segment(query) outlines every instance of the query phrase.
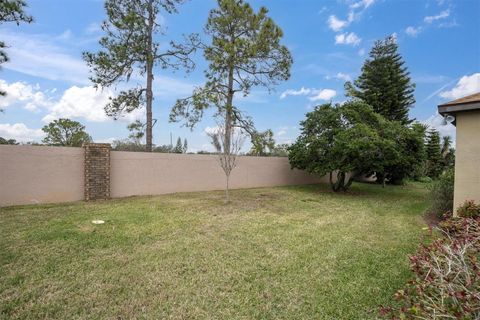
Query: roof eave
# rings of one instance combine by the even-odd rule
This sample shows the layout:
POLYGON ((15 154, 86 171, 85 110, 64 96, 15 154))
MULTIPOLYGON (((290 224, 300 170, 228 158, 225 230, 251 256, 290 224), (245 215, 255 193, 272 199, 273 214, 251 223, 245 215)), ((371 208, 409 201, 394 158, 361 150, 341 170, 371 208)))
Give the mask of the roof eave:
POLYGON ((454 105, 450 104, 438 105, 438 111, 442 116, 446 114, 455 114, 461 112, 476 110, 480 110, 480 101, 478 102, 468 103, 456 104, 454 105))

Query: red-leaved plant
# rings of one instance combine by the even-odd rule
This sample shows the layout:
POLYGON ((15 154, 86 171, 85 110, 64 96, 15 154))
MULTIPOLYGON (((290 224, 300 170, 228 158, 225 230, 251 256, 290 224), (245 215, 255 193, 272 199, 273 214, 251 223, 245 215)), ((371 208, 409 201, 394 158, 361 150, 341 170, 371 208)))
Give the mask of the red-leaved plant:
POLYGON ((452 217, 440 223, 437 228, 443 236, 427 245, 421 245, 417 253, 410 257, 410 264, 415 276, 413 280, 409 281, 404 289, 398 291, 395 296, 399 303, 400 307, 389 307, 381 306, 380 311, 381 316, 392 319, 463 319, 467 320, 480 319, 480 214, 479 206, 469 202, 464 205, 457 210, 459 217, 452 217))

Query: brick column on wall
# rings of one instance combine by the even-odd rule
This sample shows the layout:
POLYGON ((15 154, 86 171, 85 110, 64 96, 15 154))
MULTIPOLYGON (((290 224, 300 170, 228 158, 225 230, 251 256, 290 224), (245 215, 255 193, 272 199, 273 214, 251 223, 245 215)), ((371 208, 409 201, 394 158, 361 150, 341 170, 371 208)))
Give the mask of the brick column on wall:
POLYGON ((85 158, 84 159, 85 184, 84 188, 85 194, 85 200, 87 201, 103 199, 110 199, 110 157, 111 145, 107 143, 88 143, 83 145, 85 158))

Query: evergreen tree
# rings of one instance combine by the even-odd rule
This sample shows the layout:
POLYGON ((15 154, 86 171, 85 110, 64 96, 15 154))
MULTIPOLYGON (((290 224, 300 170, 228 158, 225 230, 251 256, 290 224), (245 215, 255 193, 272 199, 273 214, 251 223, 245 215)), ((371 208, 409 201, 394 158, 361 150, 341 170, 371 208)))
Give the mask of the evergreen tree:
POLYGON ((177 6, 184 0, 105 0, 105 7, 108 19, 103 23, 102 28, 106 35, 100 39, 99 43, 102 48, 98 53, 84 52, 84 58, 94 74, 90 79, 98 89, 113 86, 121 82, 128 82, 134 78, 136 83, 133 89, 121 91, 105 108, 107 115, 117 118, 124 113, 128 113, 139 108, 146 107, 146 126, 145 131, 147 151, 152 152, 152 138, 153 118, 152 118, 154 67, 158 66, 163 69, 185 67, 188 71, 195 66, 189 55, 195 51, 197 44, 197 35, 190 35, 185 44, 179 44, 172 41, 166 51, 160 51, 161 44, 155 37, 163 34, 164 30, 158 22, 162 11, 169 14, 177 12, 177 6))
POLYGON ((423 178, 427 176, 426 167, 427 156, 426 151, 426 141, 428 128, 428 125, 418 122, 414 122, 410 127, 418 134, 419 142, 418 147, 422 150, 416 157, 416 162, 412 171, 409 176, 416 181, 420 181, 423 178))
POLYGON ((183 153, 187 153, 188 149, 188 143, 186 138, 184 139, 183 150, 182 149, 183 153))
POLYGON ((203 45, 205 59, 209 62, 208 68, 205 72, 207 80, 204 86, 196 89, 190 97, 178 100, 172 110, 170 117, 170 121, 177 121, 184 120, 187 127, 193 128, 203 115, 205 109, 212 107, 216 108, 216 116, 221 118, 221 125, 224 129, 226 147, 223 149, 229 151, 229 140, 235 127, 247 132, 253 140, 260 134, 254 127, 252 119, 244 114, 234 103, 235 97, 239 95, 247 96, 253 87, 262 86, 270 89, 280 81, 289 80, 292 58, 287 47, 280 43, 283 36, 283 32, 268 15, 268 10, 263 6, 256 12, 249 4, 242 0, 218 0, 218 7, 211 11, 205 28, 207 35, 211 37, 211 42, 203 45))
POLYGON ((433 178, 437 178, 441 173, 443 169, 443 160, 441 152, 440 137, 439 133, 436 129, 432 129, 428 131, 426 147, 427 159, 427 176, 433 178))
MULTIPOLYGON (((171 121, 185 120, 188 127, 192 128, 201 118, 207 108, 212 107, 216 109, 215 115, 220 118, 223 136, 221 149, 225 163, 234 163, 236 144, 232 144, 231 138, 235 136, 235 128, 240 128, 248 133, 252 139, 258 134, 250 117, 244 115, 235 103, 235 96, 242 95, 247 97, 253 87, 262 86, 270 89, 280 81, 288 80, 290 76, 290 68, 293 61, 288 48, 281 43, 283 32, 268 15, 268 10, 262 6, 257 12, 246 2, 242 0, 218 0, 218 7, 210 11, 205 30, 211 41, 203 45, 204 51, 204 57, 208 63, 208 68, 205 72, 206 80, 204 86, 195 89, 190 97, 178 100, 172 109, 170 116, 171 121)), ((222 166, 226 176, 226 185, 227 191, 229 175, 235 166, 222 166)))
POLYGON ((42 140, 46 144, 56 146, 62 146, 81 147, 84 143, 92 141, 92 139, 85 130, 85 126, 81 125, 79 122, 68 119, 61 119, 55 120, 47 125, 46 125, 41 129, 46 133, 46 137, 42 140))
POLYGON ((270 129, 267 130, 254 136, 252 140, 252 146, 250 150, 249 154, 257 156, 266 156, 267 154, 272 152, 272 151, 275 147, 275 141, 273 137, 273 131, 270 129))
POLYGON ((389 36, 384 40, 376 41, 369 54, 369 59, 366 60, 362 68, 362 72, 358 79, 355 80, 353 84, 348 81, 345 85, 347 95, 359 99, 372 106, 375 112, 379 113, 384 116, 387 120, 398 121, 404 124, 408 124, 412 122, 408 117, 409 108, 415 103, 414 92, 415 86, 411 81, 409 74, 402 57, 398 52, 398 47, 395 37, 389 36))
POLYGON ((442 139, 442 144, 441 153, 443 160, 443 164, 444 170, 454 167, 455 157, 455 150, 452 146, 452 138, 449 136, 444 136, 442 139))
MULTIPOLYGON (((22 0, 0 0, 0 25, 6 22, 13 22, 18 25, 22 22, 30 23, 34 19, 24 11, 25 7, 27 6, 26 1, 22 0)), ((0 65, 4 63, 9 61, 8 54, 3 50, 6 48, 6 44, 0 40, 0 65)), ((0 90, 0 96, 5 96, 6 92, 0 90)))
POLYGON ((172 153, 173 151, 172 145, 168 144, 169 145, 164 145, 156 146, 153 151, 155 152, 162 153, 172 153))
POLYGON ((127 128, 130 132, 129 137, 135 144, 140 145, 141 143, 141 139, 144 137, 145 133, 145 124, 140 121, 139 119, 128 125, 127 128))
POLYGON ((443 135, 442 140, 441 154, 443 158, 446 158, 452 146, 452 140, 450 136, 444 136, 443 135))
POLYGON ((403 125, 397 121, 387 121, 386 124, 377 128, 380 136, 391 142, 383 146, 383 153, 391 156, 390 159, 384 163, 383 170, 376 171, 378 179, 378 182, 394 184, 403 184, 407 177, 415 177, 418 166, 425 163, 426 156, 425 143, 425 131, 424 126, 418 123, 414 123, 408 126, 403 125))
POLYGON ((2 137, 0 137, 0 145, 18 145, 19 143, 14 139, 6 139, 2 137))
POLYGON ((183 150, 182 141, 180 137, 178 137, 176 144, 176 145, 173 150, 174 153, 183 153, 183 150))

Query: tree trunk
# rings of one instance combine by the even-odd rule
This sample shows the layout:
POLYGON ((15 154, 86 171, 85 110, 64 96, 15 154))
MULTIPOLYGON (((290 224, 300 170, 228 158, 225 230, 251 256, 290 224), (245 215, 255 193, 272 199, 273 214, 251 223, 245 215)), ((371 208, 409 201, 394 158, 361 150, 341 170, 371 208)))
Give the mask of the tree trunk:
POLYGON ((343 190, 345 191, 344 187, 345 181, 345 173, 343 172, 339 172, 337 175, 337 185, 336 187, 337 191, 343 190))
POLYGON ((146 152, 152 152, 152 115, 153 93, 152 89, 153 77, 153 50, 152 46, 153 38, 154 17, 153 6, 153 0, 150 0, 148 7, 148 20, 147 31, 148 35, 147 42, 147 54, 146 71, 147 75, 146 94, 146 152))
POLYGON ((353 181, 354 176, 354 172, 346 182, 346 173, 341 171, 337 171, 337 178, 335 182, 333 182, 333 172, 330 172, 329 179, 331 187, 334 192, 337 192, 341 190, 345 192, 346 192, 351 185, 353 181))
POLYGON ((225 134, 224 153, 230 154, 231 150, 231 140, 230 142, 231 136, 232 124, 233 94, 234 96, 233 85, 234 80, 233 77, 233 71, 234 73, 233 67, 230 67, 228 78, 228 91, 226 104, 225 117, 225 134))
POLYGON ((384 186, 386 181, 385 176, 385 174, 377 172, 376 173, 376 178, 377 176, 376 183, 381 184, 383 185, 381 186, 384 186))
POLYGON ((348 191, 347 190, 351 185, 353 182, 354 178, 356 175, 353 171, 352 173, 351 171, 350 176, 347 182, 344 186, 344 188, 343 186, 344 191, 348 191))
POLYGON ((329 177, 329 179, 330 185, 333 191, 336 192, 335 187, 335 183, 333 181, 333 171, 331 171, 329 177))
MULTIPOLYGON (((232 121, 233 97, 234 93, 233 89, 234 81, 233 75, 234 69, 233 71, 233 66, 230 66, 228 77, 228 90, 225 111, 224 145, 223 148, 224 148, 223 152, 225 157, 229 159, 228 162, 230 162, 231 153, 231 149, 232 125, 233 127, 232 121)), ((229 179, 230 171, 226 175, 226 203, 230 202, 229 201, 229 179)), ((231 168, 227 169, 231 171, 231 168)))
POLYGON ((226 198, 225 203, 229 203, 230 202, 229 193, 229 175, 226 175, 226 187, 225 194, 226 198))

